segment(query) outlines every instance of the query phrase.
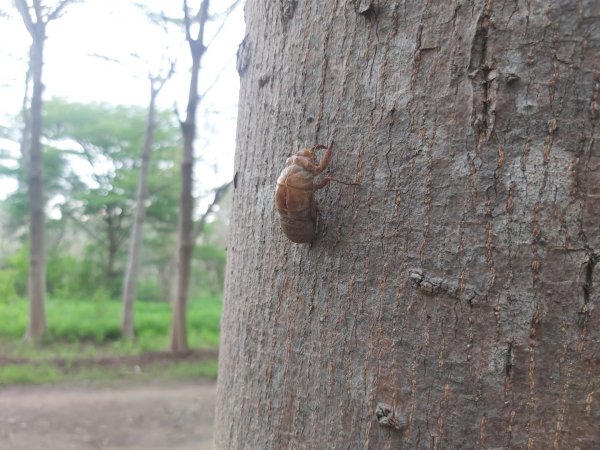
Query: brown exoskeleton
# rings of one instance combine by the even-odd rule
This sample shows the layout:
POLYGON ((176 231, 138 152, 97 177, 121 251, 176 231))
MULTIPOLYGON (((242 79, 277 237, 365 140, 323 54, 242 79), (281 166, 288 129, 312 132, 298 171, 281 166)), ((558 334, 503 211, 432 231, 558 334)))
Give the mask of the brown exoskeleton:
POLYGON ((318 181, 316 177, 325 170, 331 161, 333 141, 329 147, 320 144, 301 150, 286 160, 286 166, 278 178, 275 196, 275 206, 280 216, 280 224, 284 233, 293 243, 311 243, 316 233, 317 210, 314 198, 315 191, 324 188, 331 181, 335 181, 354 186, 358 183, 350 183, 328 176, 318 181), (317 164, 316 153, 320 149, 326 149, 321 162, 317 164))

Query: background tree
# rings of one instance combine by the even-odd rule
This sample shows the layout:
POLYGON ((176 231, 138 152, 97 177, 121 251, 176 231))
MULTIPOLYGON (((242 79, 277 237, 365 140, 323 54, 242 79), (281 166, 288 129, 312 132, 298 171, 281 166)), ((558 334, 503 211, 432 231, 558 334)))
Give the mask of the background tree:
MULTIPOLYGON (((93 104, 71 103, 56 99, 47 103, 46 112, 47 137, 54 146, 62 149, 62 153, 69 155, 71 164, 77 174, 77 181, 71 191, 62 193, 64 201, 60 204, 61 213, 69 218, 93 240, 90 257, 99 262, 104 271, 97 281, 112 296, 119 296, 122 281, 117 263, 127 241, 133 221, 139 170, 143 162, 139 157, 139 149, 142 145, 147 113, 142 108, 93 104)), ((149 195, 145 199, 153 225, 166 234, 173 233, 176 208, 172 201, 177 188, 173 180, 178 178, 175 161, 178 156, 175 151, 180 144, 178 128, 169 112, 160 111, 153 132, 154 157, 149 168, 149 195)))
POLYGON ((193 219, 194 209, 194 146, 197 124, 196 117, 198 105, 210 89, 211 85, 200 95, 199 90, 199 75, 202 59, 210 43, 218 34, 227 18, 240 2, 240 0, 233 1, 223 13, 221 24, 209 42, 205 44, 205 29, 209 18, 209 0, 202 0, 197 13, 191 16, 187 0, 183 0, 185 38, 189 47, 192 60, 190 83, 185 118, 179 121, 183 138, 183 156, 181 164, 181 184, 177 264, 175 294, 173 301, 173 309, 170 350, 174 352, 181 352, 187 350, 186 309, 195 236, 193 219), (197 34, 193 35, 193 30, 197 24, 197 34))
MULTIPOLYGON (((44 134, 44 187, 49 215, 46 221, 47 259, 47 293, 54 297, 84 299, 102 298, 111 299, 121 296, 122 272, 127 265, 127 248, 130 230, 135 218, 141 163, 139 156, 147 112, 144 108, 68 102, 60 99, 52 99, 45 103, 44 134)), ((179 127, 170 111, 158 110, 152 158, 149 162, 144 233, 144 251, 140 262, 139 299, 170 302, 172 295, 178 213, 177 209, 179 169, 178 164, 181 140, 179 127)), ((196 194, 199 202, 205 209, 194 221, 193 239, 201 245, 193 255, 194 274, 190 294, 195 297, 223 292, 219 280, 223 279, 225 252, 224 233, 228 223, 229 201, 223 202, 229 182, 215 189, 205 189, 196 194)), ((26 193, 16 189, 6 200, 0 202, 0 211, 5 245, 0 250, 0 278, 5 277, 15 295, 26 296, 27 257, 25 259, 28 216, 28 203, 26 193)), ((15 180, 20 179, 23 168, 19 166, 20 154, 5 152, 0 149, 0 176, 15 180)), ((0 136, 6 136, 16 149, 19 138, 10 130, 0 129, 0 136)), ((200 167, 206 167, 205 161, 199 159, 200 167)))
POLYGON ((196 135, 196 114, 199 98, 198 79, 202 58, 206 50, 204 42, 205 25, 208 20, 209 0, 203 0, 195 17, 198 26, 196 38, 192 36, 192 21, 187 1, 183 1, 185 34, 192 58, 191 74, 187 106, 184 120, 179 122, 183 138, 183 156, 181 164, 181 185, 178 242, 177 273, 177 278, 175 290, 175 297, 172 304, 173 310, 170 347, 173 352, 187 351, 186 319, 186 309, 189 285, 190 269, 193 247, 193 215, 194 209, 193 186, 194 142, 196 135))
POLYGON ((598 142, 600 79, 598 3, 592 0, 540 2, 399 2, 395 1, 281 2, 278 8, 261 1, 249 0, 246 5, 247 35, 237 55, 241 86, 236 162, 237 188, 234 193, 222 327, 215 434, 216 448, 582 448, 600 447, 600 409, 595 406, 600 385, 597 350, 600 339, 598 272, 600 241, 600 156, 598 142), (360 188, 333 185, 317 194, 320 205, 319 232, 313 245, 294 245, 282 235, 273 206, 274 185, 287 157, 300 148, 335 140, 332 169, 338 177, 359 178, 360 188))
POLYGON ((44 197, 42 176, 42 96, 43 86, 42 81, 44 50, 44 46, 46 38, 46 30, 48 23, 59 17, 73 0, 64 0, 56 2, 52 7, 44 7, 39 0, 32 0, 31 6, 26 0, 15 0, 15 4, 32 39, 30 54, 30 65, 32 85, 30 116, 25 124, 29 123, 29 131, 26 125, 24 130, 30 132, 30 139, 24 138, 24 143, 28 143, 29 147, 27 168, 28 172, 28 189, 30 214, 29 249, 29 276, 28 289, 30 305, 29 323, 25 338, 38 341, 46 330, 45 295, 44 215, 44 197))
POLYGON ((146 209, 145 204, 148 193, 148 176, 151 153, 156 125, 156 99, 162 88, 173 72, 175 63, 171 63, 168 72, 163 75, 149 75, 150 87, 150 97, 144 142, 141 153, 141 161, 136 198, 136 202, 127 263, 123 286, 123 309, 121 331, 123 337, 130 339, 134 336, 134 305, 142 245, 142 235, 146 209))

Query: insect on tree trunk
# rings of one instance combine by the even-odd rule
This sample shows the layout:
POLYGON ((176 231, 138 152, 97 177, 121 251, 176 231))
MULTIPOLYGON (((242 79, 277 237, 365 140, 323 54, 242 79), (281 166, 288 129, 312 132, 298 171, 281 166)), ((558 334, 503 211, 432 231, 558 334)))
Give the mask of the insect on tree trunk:
POLYGON ((600 246, 600 150, 598 143, 600 88, 600 5, 597 1, 503 2, 490 0, 434 2, 360 1, 309 2, 248 0, 245 7, 247 34, 237 54, 241 86, 235 166, 237 185, 233 200, 222 325, 215 432, 215 448, 350 448, 391 449, 512 448, 517 449, 600 448, 599 272, 600 246), (330 170, 336 177, 360 181, 358 188, 335 184, 315 193, 320 221, 312 245, 294 244, 283 235, 273 203, 276 181, 288 157, 303 148, 336 140, 330 170))

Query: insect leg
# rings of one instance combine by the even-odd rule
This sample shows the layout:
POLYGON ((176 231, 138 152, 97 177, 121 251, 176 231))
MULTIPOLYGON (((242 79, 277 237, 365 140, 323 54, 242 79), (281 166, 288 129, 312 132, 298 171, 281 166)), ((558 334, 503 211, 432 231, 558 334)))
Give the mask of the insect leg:
POLYGON ((327 167, 330 163, 332 158, 332 154, 333 140, 328 148, 323 145, 318 145, 314 147, 315 150, 316 148, 323 149, 327 148, 324 154, 320 164, 318 164, 315 168, 315 174, 319 174, 323 172, 327 167))
POLYGON ((319 190, 328 185, 330 181, 335 181, 341 183, 345 185, 360 185, 360 183, 343 181, 334 177, 328 176, 322 179, 317 185, 315 190, 319 190))

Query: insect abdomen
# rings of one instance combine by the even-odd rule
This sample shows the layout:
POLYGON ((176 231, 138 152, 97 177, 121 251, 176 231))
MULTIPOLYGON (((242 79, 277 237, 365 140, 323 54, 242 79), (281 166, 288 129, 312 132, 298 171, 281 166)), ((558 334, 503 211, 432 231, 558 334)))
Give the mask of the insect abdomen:
POLYGON ((310 208, 303 211, 293 212, 289 212, 279 211, 281 228, 288 239, 295 243, 309 243, 313 240, 315 233, 315 221, 310 208))

